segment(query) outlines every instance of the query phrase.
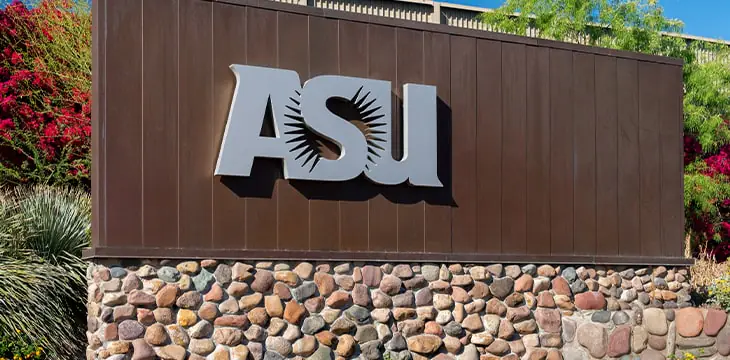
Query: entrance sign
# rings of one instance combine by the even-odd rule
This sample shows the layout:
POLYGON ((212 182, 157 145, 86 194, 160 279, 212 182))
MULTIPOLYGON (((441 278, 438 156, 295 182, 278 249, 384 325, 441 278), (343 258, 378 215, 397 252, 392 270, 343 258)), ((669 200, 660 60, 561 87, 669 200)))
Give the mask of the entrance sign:
POLYGON ((86 256, 117 258, 272 259, 423 263, 541 263, 623 265, 686 265, 683 253, 682 60, 661 57, 390 18, 310 9, 304 6, 252 0, 220 1, 183 0, 170 2, 95 0, 92 142, 93 248, 86 256))
POLYGON ((437 175, 437 96, 435 87, 417 84, 405 84, 403 88, 403 158, 397 161, 393 156, 391 83, 387 81, 351 77, 323 75, 309 79, 302 85, 296 71, 243 65, 230 65, 237 80, 215 170, 215 175, 249 176, 256 157, 282 159, 284 178, 320 181, 348 181, 363 174, 373 182, 386 185, 394 185, 406 182, 414 186, 443 187, 437 175), (261 131, 268 113, 273 124, 274 136, 262 136, 261 131), (325 157, 326 144, 335 149, 335 156, 325 157))

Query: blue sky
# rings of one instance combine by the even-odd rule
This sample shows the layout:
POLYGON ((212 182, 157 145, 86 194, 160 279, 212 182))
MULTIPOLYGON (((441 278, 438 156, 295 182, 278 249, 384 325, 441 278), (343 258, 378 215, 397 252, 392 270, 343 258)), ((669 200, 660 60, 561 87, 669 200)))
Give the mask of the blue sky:
MULTIPOLYGON (((659 0, 660 5, 664 7, 666 17, 681 19, 685 24, 685 33, 698 36, 730 40, 730 0, 659 0)), ((497 7, 504 1, 500 0, 441 0, 449 2, 484 7, 497 7)))

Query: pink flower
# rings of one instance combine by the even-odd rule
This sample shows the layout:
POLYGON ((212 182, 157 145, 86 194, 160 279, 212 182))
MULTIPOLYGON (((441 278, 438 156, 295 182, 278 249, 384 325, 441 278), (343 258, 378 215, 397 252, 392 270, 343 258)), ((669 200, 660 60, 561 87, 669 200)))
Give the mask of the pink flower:
POLYGON ((730 236, 730 223, 724 221, 719 225, 721 226, 723 235, 728 236, 730 236))
POLYGON ((15 125, 12 119, 3 119, 1 120, 0 121, 0 130, 11 129, 13 129, 15 125))
POLYGON ((13 52, 11 56, 11 63, 14 65, 16 65, 22 62, 22 55, 16 52, 13 52))

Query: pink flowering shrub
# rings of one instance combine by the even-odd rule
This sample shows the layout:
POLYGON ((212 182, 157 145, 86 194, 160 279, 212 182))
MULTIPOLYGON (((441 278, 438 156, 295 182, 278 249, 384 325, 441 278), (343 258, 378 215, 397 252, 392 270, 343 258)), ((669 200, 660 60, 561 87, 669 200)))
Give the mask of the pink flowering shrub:
POLYGON ((30 7, 16 0, 0 11, 0 180, 6 184, 18 185, 27 183, 42 184, 63 184, 89 186, 91 131, 90 113, 91 57, 91 18, 84 1, 56 0, 42 0, 30 7))
POLYGON ((684 195, 687 239, 689 240, 690 249, 694 255, 704 252, 720 261, 726 260, 730 255, 730 123, 730 68, 723 59, 728 59, 725 53, 718 49, 718 60, 702 64, 690 63, 685 65, 684 125, 684 153, 685 173, 684 180, 685 190, 684 195))
POLYGON ((730 181, 730 145, 723 146, 715 152, 701 153, 692 154, 687 148, 687 141, 685 141, 685 160, 687 164, 685 170, 685 207, 687 232, 691 242, 693 253, 706 252, 720 262, 730 257, 730 181), (687 163, 688 158, 693 159, 687 163))
POLYGON ((702 153, 702 147, 700 143, 694 137, 689 135, 685 135, 683 141, 684 139, 684 165, 686 166, 690 164, 696 160, 702 153))
POLYGON ((717 153, 705 158, 704 161, 707 166, 705 173, 709 176, 716 176, 720 175, 725 176, 730 176, 730 148, 726 145, 721 148, 718 153, 717 153))

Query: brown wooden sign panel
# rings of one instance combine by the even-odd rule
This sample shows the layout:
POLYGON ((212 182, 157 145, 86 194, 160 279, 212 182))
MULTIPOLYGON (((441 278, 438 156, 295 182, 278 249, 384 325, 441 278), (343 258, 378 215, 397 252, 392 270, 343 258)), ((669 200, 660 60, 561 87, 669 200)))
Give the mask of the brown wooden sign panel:
MULTIPOLYGON (((682 118, 682 63, 676 60, 556 42, 253 0, 94 0, 93 246, 88 257, 244 258, 550 262, 597 263, 683 263, 682 118), (283 180, 279 161, 256 159, 252 178, 213 176, 213 172, 235 84, 231 63, 296 70, 303 80, 319 75, 343 75, 391 81, 394 119, 402 118, 403 83, 436 85, 438 96, 438 172, 443 188, 376 185, 362 178, 342 183, 283 180)), ((403 130, 399 124, 393 130, 397 140, 403 130)), ((400 141, 396 141, 394 153, 402 155, 400 141)))

